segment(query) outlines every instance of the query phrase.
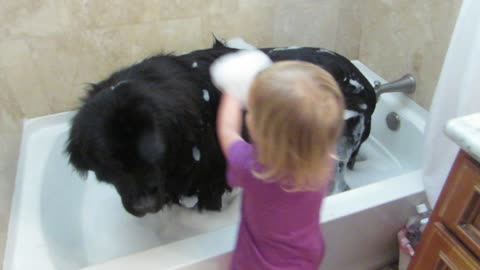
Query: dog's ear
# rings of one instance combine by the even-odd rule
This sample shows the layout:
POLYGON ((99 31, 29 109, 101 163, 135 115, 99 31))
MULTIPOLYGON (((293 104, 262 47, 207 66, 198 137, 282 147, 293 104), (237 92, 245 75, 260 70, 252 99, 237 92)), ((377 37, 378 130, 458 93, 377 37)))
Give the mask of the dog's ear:
POLYGON ((87 93, 82 99, 83 102, 87 102, 87 100, 93 97, 99 93, 102 89, 102 85, 98 84, 90 83, 88 83, 85 89, 87 93))
POLYGON ((166 149, 166 145, 161 135, 157 132, 150 131, 145 133, 139 138, 138 147, 138 151, 140 158, 149 164, 153 165, 163 159, 165 154, 166 149))
POLYGON ((69 162, 77 171, 82 177, 86 177, 87 173, 90 168, 89 162, 85 152, 85 146, 79 139, 72 135, 67 143, 67 146, 65 152, 69 157, 69 162))
POLYGON ((73 119, 71 125, 69 136, 66 147, 65 152, 68 156, 69 162, 77 171, 81 176, 85 177, 87 173, 91 168, 91 161, 93 157, 90 152, 89 152, 91 148, 90 144, 91 140, 91 136, 94 132, 92 130, 89 126, 90 123, 83 118, 81 114, 77 114, 73 119))

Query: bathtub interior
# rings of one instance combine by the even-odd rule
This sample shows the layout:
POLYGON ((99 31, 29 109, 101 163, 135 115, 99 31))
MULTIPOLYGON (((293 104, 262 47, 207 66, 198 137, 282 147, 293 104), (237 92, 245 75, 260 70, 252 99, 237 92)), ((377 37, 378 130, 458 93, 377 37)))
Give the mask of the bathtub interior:
MULTIPOLYGON (((174 206, 159 213, 139 219, 130 215, 124 211, 118 195, 112 186, 98 183, 93 174, 89 174, 87 179, 81 179, 68 164, 63 152, 69 129, 69 121, 74 114, 70 112, 26 121, 25 125, 8 237, 5 269, 35 269, 39 267, 43 269, 76 269, 101 263, 141 251, 175 242, 224 228, 238 222, 239 194, 231 194, 224 197, 225 207, 222 212, 198 212, 184 207, 174 206)), ((346 181, 354 189, 379 181, 406 174, 421 167, 421 158, 417 153, 422 143, 425 112, 416 104, 402 95, 388 94, 381 98, 373 117, 372 134, 364 144, 360 153, 362 159, 357 164, 354 171, 346 171, 346 181), (397 112, 403 120, 398 131, 392 132, 386 127, 385 118, 390 111, 397 112)), ((373 84, 374 80, 384 81, 360 62, 352 61, 373 84)), ((348 191, 331 197, 348 196, 348 191)))

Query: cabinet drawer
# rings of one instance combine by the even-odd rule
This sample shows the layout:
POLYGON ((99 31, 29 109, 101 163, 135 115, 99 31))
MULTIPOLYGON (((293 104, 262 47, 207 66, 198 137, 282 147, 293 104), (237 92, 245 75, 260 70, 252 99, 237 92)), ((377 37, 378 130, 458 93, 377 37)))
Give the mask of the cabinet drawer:
POLYGON ((439 220, 453 232, 476 256, 480 257, 480 165, 463 152, 460 152, 453 166, 446 185, 444 189, 447 193, 446 197, 439 204, 437 215, 439 220))
POLYGON ((480 270, 480 266, 479 262, 468 250, 463 247, 461 243, 451 236, 445 227, 440 222, 436 222, 431 224, 422 237, 422 241, 415 257, 408 269, 411 270, 480 270), (420 258, 422 259, 415 260, 415 259, 420 258))

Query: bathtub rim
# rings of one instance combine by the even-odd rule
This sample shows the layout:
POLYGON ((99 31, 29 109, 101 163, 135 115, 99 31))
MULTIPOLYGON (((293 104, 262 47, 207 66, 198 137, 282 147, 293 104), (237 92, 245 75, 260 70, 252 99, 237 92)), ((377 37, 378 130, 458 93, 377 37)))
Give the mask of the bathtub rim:
MULTIPOLYGON (((83 270, 96 270, 129 269, 135 268, 147 270, 161 269, 168 270, 180 269, 217 257, 230 253, 234 247, 236 239, 236 233, 238 229, 238 224, 234 224, 215 231, 208 232, 168 244, 112 260, 101 264, 93 265, 80 269, 83 270), (222 238, 222 242, 217 240, 222 238), (188 253, 188 257, 183 255, 188 253), (207 250, 205 246, 209 247, 207 250)), ((325 224, 362 211, 367 211, 373 208, 405 198, 423 193, 424 189, 423 183, 421 179, 422 171, 417 170, 379 182, 345 192, 333 195, 325 198, 322 208, 321 221, 319 224, 325 224), (356 202, 352 208, 352 201, 356 202), (378 197, 377 194, 383 194, 378 197)))

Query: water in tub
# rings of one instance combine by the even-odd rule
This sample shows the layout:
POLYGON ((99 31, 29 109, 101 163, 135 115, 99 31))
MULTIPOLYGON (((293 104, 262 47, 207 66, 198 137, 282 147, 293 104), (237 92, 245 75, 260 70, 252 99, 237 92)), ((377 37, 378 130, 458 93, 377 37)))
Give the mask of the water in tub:
POLYGON ((347 184, 351 189, 363 186, 380 181, 396 175, 400 175, 405 169, 399 160, 384 147, 373 139, 369 139, 362 145, 353 170, 345 169, 345 180, 347 184))

